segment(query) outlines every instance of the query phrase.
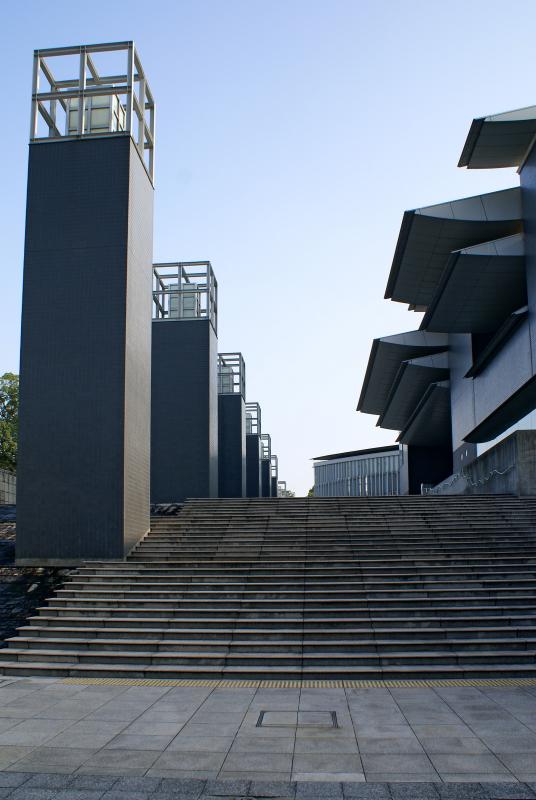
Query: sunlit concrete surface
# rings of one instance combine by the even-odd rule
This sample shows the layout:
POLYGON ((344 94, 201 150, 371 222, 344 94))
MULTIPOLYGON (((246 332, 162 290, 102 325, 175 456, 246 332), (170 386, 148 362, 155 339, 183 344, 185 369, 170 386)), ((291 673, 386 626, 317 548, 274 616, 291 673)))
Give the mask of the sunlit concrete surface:
MULTIPOLYGON (((452 782, 498 784, 518 782, 536 783, 536 686, 515 687, 465 686, 422 688, 315 689, 307 688, 218 688, 216 684, 198 686, 70 684, 60 679, 3 679, 0 690, 0 789, 10 773, 108 776, 240 781, 299 782, 286 790, 296 792, 303 782, 328 782, 339 787, 334 796, 342 796, 343 784, 421 782, 431 785, 452 782)), ((529 786, 518 787, 515 797, 534 797, 529 786)), ((246 796, 248 791, 243 786, 236 794, 246 796)), ((65 780, 51 788, 65 789, 65 780)), ((158 780, 149 784, 156 793, 158 780)))

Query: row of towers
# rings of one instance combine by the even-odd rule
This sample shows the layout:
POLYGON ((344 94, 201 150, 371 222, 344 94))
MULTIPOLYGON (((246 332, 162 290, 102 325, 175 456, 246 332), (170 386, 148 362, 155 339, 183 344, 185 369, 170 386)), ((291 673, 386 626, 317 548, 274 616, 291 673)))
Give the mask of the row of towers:
POLYGON ((84 559, 123 558, 149 530, 150 504, 180 502, 187 497, 271 496, 277 492, 277 459, 271 455, 270 438, 261 431, 259 405, 245 403, 245 366, 240 354, 217 354, 217 284, 210 262, 152 265, 153 229, 155 102, 133 41, 35 51, 34 59, 25 243, 21 351, 21 383, 17 515, 17 561, 21 564, 73 565, 84 559))

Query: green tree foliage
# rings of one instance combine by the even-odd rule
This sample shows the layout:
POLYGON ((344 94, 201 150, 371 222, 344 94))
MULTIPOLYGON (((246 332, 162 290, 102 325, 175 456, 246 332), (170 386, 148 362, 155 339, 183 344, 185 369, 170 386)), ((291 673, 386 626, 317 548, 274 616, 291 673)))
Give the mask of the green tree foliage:
POLYGON ((0 378, 0 468, 15 472, 17 464, 18 422, 19 392, 19 376, 12 373, 5 373, 0 378))
POLYGON ((314 487, 312 487, 308 490, 307 497, 313 497, 314 495, 314 487))

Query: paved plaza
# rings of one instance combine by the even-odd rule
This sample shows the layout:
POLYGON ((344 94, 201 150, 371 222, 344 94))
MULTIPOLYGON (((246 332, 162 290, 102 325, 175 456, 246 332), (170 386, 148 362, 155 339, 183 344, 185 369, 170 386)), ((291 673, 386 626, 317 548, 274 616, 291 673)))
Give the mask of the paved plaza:
POLYGON ((446 797, 503 798, 536 797, 536 686, 440 686, 416 688, 268 688, 208 685, 141 685, 94 683, 69 683, 61 679, 5 679, 0 686, 0 797, 43 799, 56 797, 86 800, 126 798, 125 791, 132 800, 178 796, 290 796, 408 798, 446 797))

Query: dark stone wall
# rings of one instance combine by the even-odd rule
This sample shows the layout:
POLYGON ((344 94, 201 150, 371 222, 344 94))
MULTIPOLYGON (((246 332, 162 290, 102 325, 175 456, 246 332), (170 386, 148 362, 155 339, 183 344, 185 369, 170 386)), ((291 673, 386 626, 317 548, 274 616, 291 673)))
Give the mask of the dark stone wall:
POLYGON ((261 489, 262 497, 271 497, 271 485, 270 464, 270 460, 266 459, 261 459, 261 489))
POLYGON ((218 493, 218 405, 217 382, 217 337, 209 321, 203 319, 153 321, 152 359, 151 452, 151 503, 180 502, 189 497, 216 497, 218 493))
POLYGON ((149 527, 148 479, 149 437, 150 301, 153 189, 129 135, 115 137, 30 145, 29 160, 21 344, 21 394, 18 481, 18 525, 17 558, 21 563, 74 563, 84 558, 121 558, 149 527))
POLYGON ((258 497, 262 496, 261 489, 261 471, 260 448, 260 436, 257 434, 246 434, 246 497, 258 497))
POLYGON ((218 423, 219 437, 218 452, 219 474, 219 497, 246 497, 246 446, 245 405, 243 397, 239 394, 220 394, 218 400, 218 423))
POLYGON ((278 495, 277 490, 277 486, 278 478, 276 477, 271 477, 271 497, 277 497, 278 495))

